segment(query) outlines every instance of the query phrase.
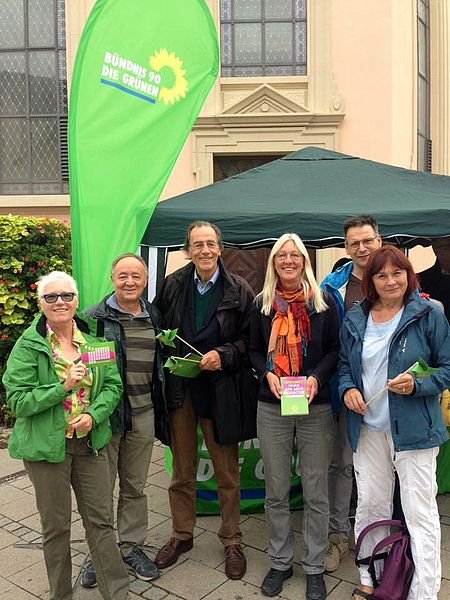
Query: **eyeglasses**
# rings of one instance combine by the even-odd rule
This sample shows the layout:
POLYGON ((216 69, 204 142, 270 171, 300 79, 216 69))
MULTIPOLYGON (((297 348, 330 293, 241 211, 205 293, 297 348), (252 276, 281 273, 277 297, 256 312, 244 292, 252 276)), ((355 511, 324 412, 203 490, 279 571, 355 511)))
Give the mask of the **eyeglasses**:
POLYGON ((290 257, 292 261, 296 262, 301 260, 303 257, 300 253, 296 252, 281 252, 276 254, 275 255, 275 259, 280 262, 284 262, 285 261, 290 257))
POLYGON ((56 303, 59 297, 60 298, 61 298, 64 303, 72 302, 75 297, 77 294, 73 292, 65 292, 58 294, 52 293, 48 294, 44 294, 42 297, 45 301, 46 303, 51 304, 56 303))
POLYGON ((208 249, 217 249, 219 246, 217 242, 212 240, 209 240, 205 242, 198 241, 191 244, 190 245, 191 248, 195 250, 202 250, 205 245, 206 245, 208 249))
POLYGON ((369 247, 373 246, 378 237, 378 235, 373 237, 364 239, 364 240, 357 241, 350 243, 346 243, 347 247, 352 249, 353 250, 357 251, 362 243, 365 247, 369 247))

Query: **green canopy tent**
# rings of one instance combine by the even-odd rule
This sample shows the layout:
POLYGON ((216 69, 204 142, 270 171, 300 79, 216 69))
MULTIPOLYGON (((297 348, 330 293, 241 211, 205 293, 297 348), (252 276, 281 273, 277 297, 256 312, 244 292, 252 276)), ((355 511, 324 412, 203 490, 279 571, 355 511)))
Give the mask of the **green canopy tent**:
POLYGON ((182 246, 187 227, 192 220, 201 219, 216 223, 222 230, 226 246, 241 248, 271 246, 273 241, 287 231, 296 231, 310 248, 323 248, 343 245, 342 224, 348 218, 356 214, 372 214, 377 218, 383 237, 403 246, 410 247, 420 243, 428 243, 430 238, 450 235, 450 177, 409 170, 314 147, 307 147, 277 160, 222 181, 172 198, 158 204, 142 242, 151 246, 177 249, 182 246))
MULTIPOLYGON (((309 248, 325 248, 343 245, 342 224, 348 218, 356 214, 373 214, 379 223, 383 238, 407 248, 419 244, 428 245, 430 238, 450 236, 450 178, 396 167, 315 147, 307 147, 277 160, 222 181, 172 198, 158 204, 144 237, 143 244, 168 250, 176 250, 182 246, 188 225, 198 219, 214 222, 221 228, 226 246, 245 249, 269 246, 282 234, 288 231, 297 232, 309 248)), ((438 475, 440 492, 450 491, 450 441, 442 447, 438 475)))

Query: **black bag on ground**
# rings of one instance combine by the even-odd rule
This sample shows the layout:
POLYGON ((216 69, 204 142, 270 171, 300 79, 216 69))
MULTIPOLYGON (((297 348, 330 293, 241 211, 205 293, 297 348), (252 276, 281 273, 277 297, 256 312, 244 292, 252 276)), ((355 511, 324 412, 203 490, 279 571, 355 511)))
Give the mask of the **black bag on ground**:
POLYGON ((357 566, 367 565, 373 582, 374 590, 372 597, 377 600, 406 600, 414 572, 409 533, 404 523, 398 520, 382 520, 371 524, 364 528, 358 537, 355 552, 355 562, 357 566), (374 548, 371 556, 362 559, 358 558, 362 541, 370 531, 382 526, 387 527, 396 527, 401 530, 396 533, 392 533, 380 541, 374 548), (384 560, 384 565, 381 576, 377 579, 375 567, 375 561, 384 560))
POLYGON ((253 369, 243 364, 238 372, 215 372, 211 380, 214 391, 212 406, 214 435, 216 442, 223 445, 235 443, 255 438, 256 432, 257 397, 259 388, 259 381, 253 369))

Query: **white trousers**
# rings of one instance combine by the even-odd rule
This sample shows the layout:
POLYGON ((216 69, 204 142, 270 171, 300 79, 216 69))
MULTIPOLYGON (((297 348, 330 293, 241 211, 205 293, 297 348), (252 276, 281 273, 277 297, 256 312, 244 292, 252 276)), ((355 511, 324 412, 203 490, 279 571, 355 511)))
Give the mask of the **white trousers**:
MULTIPOLYGON (((395 452, 391 432, 376 432, 363 425, 354 459, 354 467, 358 490, 358 501, 355 522, 355 539, 364 527, 376 521, 391 518, 393 501, 394 479, 394 470, 399 476, 401 500, 406 522, 411 538, 411 546, 415 572, 407 600, 436 600, 441 581, 440 543, 441 539, 440 521, 436 499, 437 490, 436 475, 436 458, 440 448, 435 448, 395 452)), ((370 556, 376 544, 390 533, 382 527, 367 535, 361 547, 360 557, 370 556)), ((361 583, 372 587, 372 581, 366 566, 361 566, 359 570, 361 583)))

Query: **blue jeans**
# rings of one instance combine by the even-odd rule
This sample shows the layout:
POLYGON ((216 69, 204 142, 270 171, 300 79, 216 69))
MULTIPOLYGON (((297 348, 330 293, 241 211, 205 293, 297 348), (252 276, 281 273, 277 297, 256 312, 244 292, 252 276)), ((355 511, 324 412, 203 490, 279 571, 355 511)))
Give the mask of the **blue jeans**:
POLYGON ((295 440, 298 451, 300 472, 302 480, 304 507, 303 531, 305 547, 305 555, 301 564, 307 574, 324 573, 324 561, 328 543, 328 473, 334 437, 334 420, 330 405, 310 405, 310 414, 301 416, 281 416, 280 404, 271 404, 259 401, 257 417, 258 435, 263 462, 266 487, 265 509, 269 538, 268 553, 271 560, 272 567, 279 570, 288 570, 292 564, 294 553, 294 534, 290 515, 289 500, 293 446, 295 440))

